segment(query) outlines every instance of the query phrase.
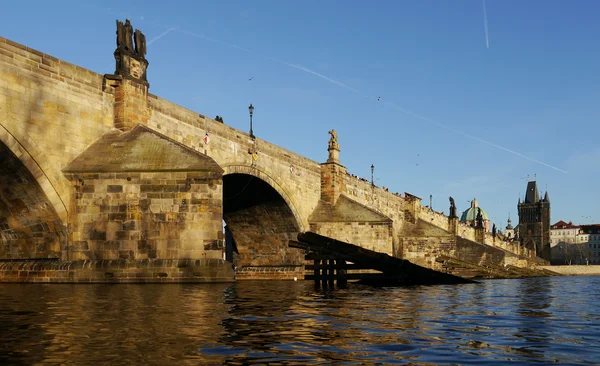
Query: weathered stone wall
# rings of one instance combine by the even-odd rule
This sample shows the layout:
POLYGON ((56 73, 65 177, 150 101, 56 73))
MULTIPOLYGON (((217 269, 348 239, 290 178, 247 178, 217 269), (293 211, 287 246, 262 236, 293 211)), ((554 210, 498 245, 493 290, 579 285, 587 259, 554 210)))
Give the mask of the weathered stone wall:
POLYGON ((452 234, 426 221, 419 219, 415 225, 406 225, 403 235, 398 246, 398 252, 396 256, 409 260, 414 263, 431 268, 435 270, 437 265, 436 258, 443 255, 456 256, 456 239, 452 234))
POLYGON ((298 265, 304 263, 304 253, 297 249, 288 247, 289 240, 296 240, 298 232, 296 223, 288 208, 283 201, 278 202, 269 202, 261 203, 225 214, 224 218, 236 241, 239 255, 235 262, 238 267, 252 266, 289 265, 298 265))
POLYGON ((320 196, 320 164, 270 143, 259 138, 253 139, 246 133, 211 119, 155 96, 149 95, 149 102, 151 116, 148 125, 157 131, 185 145, 204 153, 215 160, 225 171, 225 175, 240 172, 256 176, 270 184, 285 200, 294 214, 302 231, 306 231, 308 224, 307 219, 316 206, 320 196), (207 130, 211 141, 206 145, 203 140, 207 130), (258 157, 255 161, 250 152, 256 151, 258 157))
POLYGON ((162 173, 93 173, 73 175, 74 192, 78 197, 75 201, 69 233, 69 247, 64 259, 73 260, 88 259, 92 260, 111 259, 183 259, 222 258, 223 241, 222 226, 222 182, 219 174, 192 172, 162 173))
POLYGON ((334 162, 329 162, 321 165, 321 184, 320 191, 321 195, 320 199, 331 204, 335 204, 341 193, 346 193, 346 185, 347 177, 346 168, 338 163, 334 162))
POLYGON ((250 138, 246 133, 151 95, 148 103, 152 111, 148 126, 179 142, 211 157, 225 170, 224 176, 232 174, 244 174, 258 178, 271 186, 281 197, 291 212, 294 222, 291 222, 283 207, 276 209, 268 204, 246 209, 247 219, 240 211, 235 214, 225 213, 225 220, 234 235, 240 255, 236 265, 243 267, 248 266, 284 265, 303 263, 303 255, 299 250, 287 247, 288 240, 295 239, 298 232, 308 230, 308 217, 314 209, 320 197, 320 165, 315 162, 288 151, 263 140, 250 138), (210 139, 208 144, 204 143, 203 138, 207 132, 210 139), (258 157, 255 161, 252 156, 251 152, 256 152, 258 157), (279 216, 273 215, 276 211, 283 213, 279 216))
POLYGON ((440 212, 435 211, 429 208, 421 207, 419 213, 419 218, 427 222, 436 226, 437 227, 447 231, 450 231, 451 228, 449 227, 448 216, 447 216, 440 212))
POLYGON ((476 232, 474 228, 467 224, 459 221, 458 226, 458 230, 457 235, 471 241, 475 241, 477 240, 476 236, 476 232))
POLYGON ((304 265, 299 265, 297 266, 259 266, 255 267, 251 266, 236 268, 236 280, 303 280, 305 271, 304 265))
POLYGON ((115 80, 105 79, 106 83, 115 89, 104 88, 114 93, 114 126, 123 131, 129 131, 138 124, 147 124, 148 120, 148 85, 127 79, 115 80))
POLYGON ((521 245, 518 241, 512 241, 510 242, 502 240, 498 237, 494 238, 491 233, 486 232, 485 237, 484 244, 488 245, 502 249, 520 256, 532 258, 536 257, 535 256, 535 252, 526 247, 521 245))
POLYGON ((392 242, 389 248, 385 253, 389 253, 389 251, 398 251, 402 244, 401 238, 404 236, 403 232, 406 225, 410 225, 416 218, 415 213, 416 205, 414 205, 412 200, 406 200, 403 196, 387 191, 382 188, 371 185, 371 183, 349 174, 347 181, 346 190, 346 195, 352 199, 387 217, 393 221, 391 234, 392 238, 392 242))
POLYGON ((511 255, 503 250, 486 245, 482 245, 463 238, 457 238, 456 247, 457 258, 466 262, 481 265, 491 264, 497 266, 503 266, 505 263, 505 257, 511 255))
MULTIPOLYGON (((396 248, 400 248, 399 252, 404 253, 414 259, 427 257, 432 259, 435 253, 439 251, 437 247, 445 248, 448 241, 441 241, 434 239, 429 239, 427 233, 420 233, 419 239, 412 234, 419 219, 431 224, 449 233, 453 233, 453 228, 449 224, 448 217, 440 212, 421 206, 420 200, 387 191, 383 188, 374 186, 369 182, 350 175, 346 186, 347 195, 394 220, 394 242, 396 248), (418 251, 411 254, 410 248, 416 239, 418 251), (426 242, 431 243, 431 253, 425 254, 427 246, 423 246, 426 242), (409 246, 406 250, 401 249, 405 244, 409 246)), ((519 256, 534 258, 536 253, 523 247, 517 242, 509 243, 496 239, 489 233, 485 233, 482 241, 476 236, 477 232, 472 226, 458 222, 456 235, 473 242, 480 242, 492 247, 507 251, 519 256)))
POLYGON ((390 255, 393 255, 394 250, 392 238, 393 238, 393 229, 391 223, 354 222, 319 222, 310 225, 310 231, 338 240, 357 245, 367 249, 390 255))
POLYGON ((33 283, 186 283, 204 283, 231 282, 235 281, 235 274, 231 264, 221 259, 199 259, 195 260, 183 259, 178 260, 146 259, 144 260, 107 260, 63 261, 58 260, 32 261, 23 260, 7 261, 0 261, 0 282, 33 283))
POLYGON ((60 258, 61 248, 61 243, 66 243, 66 231, 60 219, 32 175, 19 159, 4 145, 0 142, 0 259, 21 258, 60 258))
POLYGON ((409 260, 411 262, 431 269, 440 270, 440 264, 435 260, 440 257, 446 255, 446 256, 455 257, 457 256, 456 243, 456 239, 449 237, 423 237, 417 236, 411 237, 407 236, 402 238, 400 244, 401 252, 396 255, 398 257, 409 260))
POLYGON ((61 169, 91 143, 113 127, 113 95, 102 92, 103 76, 0 37, 0 142, 4 143, 23 163, 33 175, 64 225, 67 221, 67 210, 70 204, 71 187, 68 181, 63 175, 61 169))
POLYGON ((480 266, 492 265, 497 266, 512 265, 526 267, 533 265, 533 263, 528 263, 525 258, 509 252, 501 248, 491 246, 460 237, 455 237, 449 233, 433 224, 420 220, 417 225, 411 228, 402 239, 401 243, 402 255, 397 255, 414 263, 438 270, 442 270, 443 258, 449 257, 465 262, 480 266))

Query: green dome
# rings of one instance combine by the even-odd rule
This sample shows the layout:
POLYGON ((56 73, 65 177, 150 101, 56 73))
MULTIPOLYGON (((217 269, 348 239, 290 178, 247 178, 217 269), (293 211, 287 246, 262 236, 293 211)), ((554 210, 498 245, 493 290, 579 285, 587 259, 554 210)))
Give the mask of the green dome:
POLYGON ((477 201, 474 199, 471 203, 471 207, 463 212, 460 219, 461 222, 474 221, 476 220, 479 209, 481 210, 481 214, 484 221, 489 219, 488 215, 484 210, 479 207, 477 201))

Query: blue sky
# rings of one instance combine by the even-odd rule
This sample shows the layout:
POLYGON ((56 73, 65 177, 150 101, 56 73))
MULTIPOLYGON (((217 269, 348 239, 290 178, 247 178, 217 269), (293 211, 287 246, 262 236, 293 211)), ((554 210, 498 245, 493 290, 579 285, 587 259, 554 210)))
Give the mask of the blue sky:
POLYGON ((459 211, 465 210, 474 196, 495 222, 504 226, 509 212, 516 223, 518 198, 524 196, 527 176, 536 174, 539 187, 551 195, 552 222, 600 223, 599 194, 600 168, 600 41, 600 2, 592 0, 486 0, 489 49, 487 45, 482 0, 296 1, 152 1, 130 0, 94 2, 57 0, 3 3, 2 36, 99 73, 114 72, 115 19, 130 18, 134 28, 143 30, 148 42, 150 92, 212 118, 220 114, 228 125, 248 131, 248 104, 255 105, 254 133, 259 137, 320 162, 327 159, 328 130, 335 128, 339 135, 341 161, 351 173, 370 179, 370 166, 374 163, 376 184, 400 192, 409 192, 423 198, 425 206, 433 195, 433 208, 448 213, 448 196, 454 196, 459 211))

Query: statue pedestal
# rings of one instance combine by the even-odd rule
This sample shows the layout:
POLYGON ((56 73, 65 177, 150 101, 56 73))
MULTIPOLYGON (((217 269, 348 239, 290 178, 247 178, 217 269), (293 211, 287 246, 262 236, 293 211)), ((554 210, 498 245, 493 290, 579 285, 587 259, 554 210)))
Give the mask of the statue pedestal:
POLYGON ((339 158, 339 151, 340 153, 339 145, 337 144, 335 145, 330 145, 328 149, 329 155, 327 162, 328 163, 340 163, 339 158))
POLYGON ((455 217, 449 217, 448 220, 449 231, 454 235, 457 235, 458 233, 458 224, 459 222, 458 217, 454 216, 455 217))
POLYGON ((485 228, 483 227, 475 227, 475 236, 476 242, 483 244, 485 243, 485 228))

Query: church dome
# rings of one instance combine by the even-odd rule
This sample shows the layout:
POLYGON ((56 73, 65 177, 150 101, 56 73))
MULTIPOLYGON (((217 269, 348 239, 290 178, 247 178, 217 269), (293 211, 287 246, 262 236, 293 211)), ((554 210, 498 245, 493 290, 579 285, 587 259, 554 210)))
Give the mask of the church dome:
POLYGON ((478 202, 474 199, 471 203, 471 207, 463 212, 460 219, 461 222, 465 222, 469 221, 472 222, 476 220, 477 216, 479 210, 481 210, 481 214, 484 221, 489 220, 488 214, 484 210, 479 207, 478 206, 478 202))

